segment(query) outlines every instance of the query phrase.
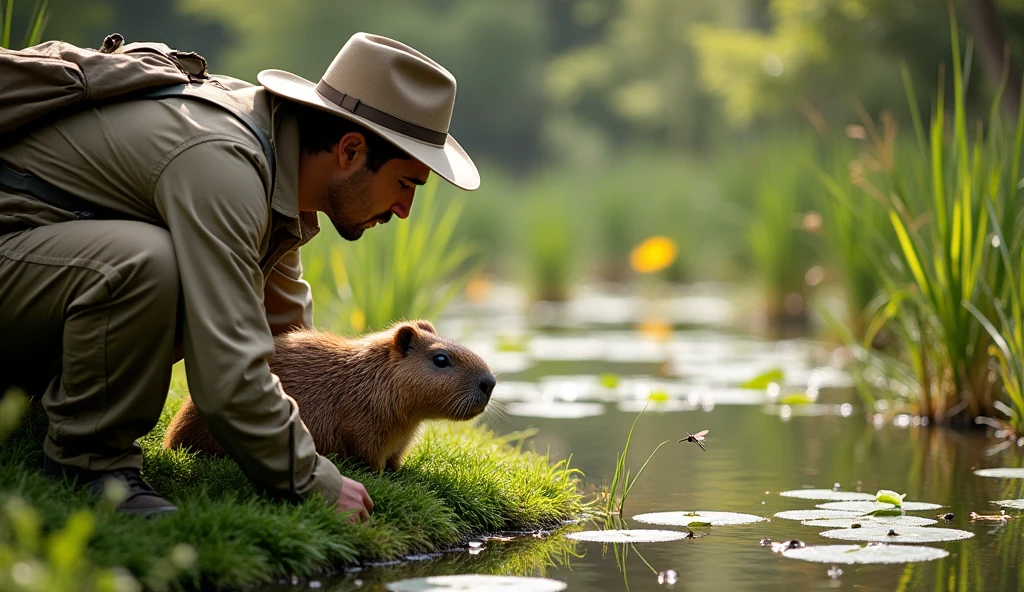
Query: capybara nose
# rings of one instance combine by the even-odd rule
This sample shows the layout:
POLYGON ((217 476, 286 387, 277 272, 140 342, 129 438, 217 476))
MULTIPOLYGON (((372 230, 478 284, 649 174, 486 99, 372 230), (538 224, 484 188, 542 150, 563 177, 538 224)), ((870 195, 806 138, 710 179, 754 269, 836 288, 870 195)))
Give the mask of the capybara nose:
POLYGON ((481 377, 479 385, 481 390, 489 397, 491 394, 496 384, 495 378, 492 375, 488 374, 481 377))

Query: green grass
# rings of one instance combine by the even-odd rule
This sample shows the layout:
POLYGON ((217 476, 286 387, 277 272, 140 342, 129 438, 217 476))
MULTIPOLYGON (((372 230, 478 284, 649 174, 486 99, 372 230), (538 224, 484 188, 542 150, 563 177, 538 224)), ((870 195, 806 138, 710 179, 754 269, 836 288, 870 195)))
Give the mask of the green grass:
MULTIPOLYGON (((992 339, 1006 346, 994 348, 1002 369, 1002 389, 1015 409, 1021 407, 1018 369, 1020 351, 1011 351, 1018 330, 1012 326, 1013 286, 1020 281, 1020 266, 996 247, 1000 242, 1019 253, 1019 176, 1024 122, 1024 113, 1018 113, 1015 121, 1004 121, 1000 108, 1001 88, 993 99, 987 120, 968 114, 965 98, 971 64, 961 54, 955 17, 951 14, 952 64, 952 108, 947 104, 945 84, 941 75, 928 125, 917 110, 915 92, 904 69, 913 132, 908 139, 886 130, 881 135, 866 121, 872 140, 857 161, 862 166, 848 181, 835 174, 826 180, 827 192, 848 210, 858 209, 860 239, 841 246, 847 254, 840 259, 847 273, 857 275, 873 267, 879 289, 864 311, 863 320, 847 333, 854 339, 857 358, 899 392, 892 399, 904 398, 910 410, 942 423, 972 424, 977 416, 996 416, 1000 385, 991 372, 992 339), (884 329, 892 346, 886 352, 871 351, 873 339, 884 329), (1007 302, 1011 311, 999 310, 1007 302)), ((858 298, 861 302, 869 293, 866 289, 858 298)))
MULTIPOLYGON (((144 476, 161 492, 182 510, 169 518, 147 521, 116 515, 102 509, 88 549, 88 559, 99 567, 122 566, 140 578, 147 574, 181 542, 189 543, 198 555, 195 563, 180 573, 175 581, 178 585, 239 587, 274 581, 281 576, 306 576, 367 560, 386 560, 417 552, 429 552, 454 546, 472 535, 503 530, 525 530, 556 526, 579 515, 585 508, 577 489, 578 472, 563 462, 552 463, 548 457, 524 451, 520 433, 499 438, 483 428, 465 423, 436 423, 428 427, 401 470, 390 474, 373 474, 351 464, 340 463, 343 474, 363 483, 376 504, 371 521, 357 526, 341 520, 329 504, 318 499, 297 505, 272 502, 258 496, 233 461, 164 450, 159 445, 164 429, 183 398, 178 379, 158 428, 141 440, 145 453, 144 476)), ((36 407, 0 450, 0 497, 19 496, 33 505, 46 529, 64 525, 72 513, 90 506, 85 498, 35 470, 39 464, 46 417, 36 407)))
POLYGON ((638 479, 657 451, 670 441, 663 441, 654 449, 635 475, 632 475, 632 470, 626 466, 626 460, 632 436, 637 422, 646 410, 647 405, 635 419, 627 436, 623 451, 617 454, 615 469, 611 485, 607 494, 606 509, 606 525, 612 522, 615 515, 621 516, 628 495, 638 479))

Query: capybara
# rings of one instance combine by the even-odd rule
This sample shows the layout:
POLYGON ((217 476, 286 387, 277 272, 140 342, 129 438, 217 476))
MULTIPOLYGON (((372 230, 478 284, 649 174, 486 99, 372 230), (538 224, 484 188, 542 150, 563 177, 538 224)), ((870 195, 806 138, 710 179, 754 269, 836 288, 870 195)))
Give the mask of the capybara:
MULTIPOLYGON (((419 320, 398 323, 385 330, 356 338, 346 338, 327 332, 315 330, 296 330, 275 337, 275 352, 269 362, 272 372, 278 376, 286 393, 296 401, 301 419, 311 434, 319 453, 362 460, 373 470, 398 469, 422 421, 432 419, 468 420, 482 413, 488 403, 496 381, 485 361, 467 348, 438 334, 431 322, 419 320)), ((192 450, 224 455, 224 450, 211 436, 193 402, 188 397, 173 419, 166 433, 164 446, 168 448, 188 447, 192 450)))

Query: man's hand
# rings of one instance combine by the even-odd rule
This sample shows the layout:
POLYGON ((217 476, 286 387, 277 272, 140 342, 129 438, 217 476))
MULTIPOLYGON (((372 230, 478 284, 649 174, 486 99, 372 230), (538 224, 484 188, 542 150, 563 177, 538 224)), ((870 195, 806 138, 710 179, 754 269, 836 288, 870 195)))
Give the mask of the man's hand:
POLYGON ((349 516, 349 522, 359 522, 369 517, 374 505, 365 488, 362 484, 358 482, 343 476, 342 479, 343 485, 342 490, 337 501, 337 510, 340 512, 346 512, 355 510, 355 512, 349 516))

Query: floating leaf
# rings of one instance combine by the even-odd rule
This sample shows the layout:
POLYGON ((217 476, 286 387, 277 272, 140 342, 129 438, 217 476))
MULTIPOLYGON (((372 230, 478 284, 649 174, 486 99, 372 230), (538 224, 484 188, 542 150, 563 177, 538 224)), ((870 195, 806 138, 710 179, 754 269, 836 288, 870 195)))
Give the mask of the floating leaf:
POLYGON ((612 389, 617 387, 619 383, 619 377, 617 374, 609 373, 604 373, 599 375, 598 379, 601 386, 605 388, 612 389))
POLYGON ((814 403, 815 399, 811 398, 807 393, 799 392, 795 393, 791 393, 780 397, 777 404, 784 405, 801 405, 814 403))
POLYGON ((741 385, 742 388, 751 389, 766 389, 770 384, 783 382, 784 375, 781 369, 773 369, 746 382, 741 385))
POLYGON ((863 513, 859 512, 839 510, 817 509, 809 510, 797 510, 783 511, 775 514, 775 517, 783 519, 799 521, 806 521, 826 519, 834 519, 855 518, 862 517, 863 513))
POLYGON ((385 588, 393 592, 441 592, 455 590, 469 590, 541 592, 558 592, 567 588, 567 583, 545 578, 518 576, 468 575, 455 575, 433 576, 403 580, 385 584, 385 588))
POLYGON ((648 401, 659 402, 664 402, 670 400, 670 396, 664 391, 659 390, 651 393, 648 397, 648 401))
POLYGON ((863 547, 856 545, 823 545, 819 546, 811 546, 783 551, 783 556, 789 558, 822 563, 835 564, 882 564, 905 563, 936 560, 946 557, 950 554, 945 550, 931 547, 907 545, 870 545, 863 547))
POLYGON ((1024 510, 1024 499, 1017 499, 1013 500, 1003 500, 992 502, 1004 507, 1015 509, 1024 510))
POLYGON ((880 526, 873 526, 856 529, 847 529, 829 530, 819 533, 824 537, 843 540, 895 543, 930 543, 960 540, 974 537, 973 533, 956 529, 932 527, 916 527, 910 526, 902 527, 880 526))
MULTIPOLYGON (((829 509, 855 511, 864 513, 868 513, 880 510, 891 510, 896 509, 894 505, 880 502, 862 501, 851 501, 847 502, 831 502, 815 506, 824 509, 829 509)), ((902 507, 902 511, 919 511, 941 509, 942 505, 922 502, 903 502, 902 507)))
POLYGON ((510 415, 531 417, 565 419, 574 419, 597 416, 604 413, 604 406, 598 403, 568 402, 514 402, 507 405, 505 411, 510 415))
POLYGON ((727 512, 707 511, 699 511, 689 512, 678 511, 674 512, 664 512, 640 514, 632 517, 635 521, 651 524, 670 526, 692 526, 696 524, 708 523, 714 526, 721 526, 756 523, 766 521, 763 517, 747 514, 727 512))
POLYGON ((802 525, 825 528, 852 528, 854 524, 858 524, 862 527, 887 526, 891 528, 905 526, 916 526, 921 527, 936 524, 937 520, 923 517, 903 515, 897 516, 877 516, 865 515, 854 518, 838 518, 809 520, 802 522, 802 525))
POLYGON ((987 469, 980 469, 973 472, 976 476, 986 477, 1008 479, 1024 479, 1024 468, 989 468, 987 469))
POLYGON ((901 507, 906 494, 900 494, 891 490, 879 490, 876 495, 876 502, 892 504, 897 507, 901 507))
POLYGON ((505 335, 499 335, 497 339, 497 350, 503 352, 526 352, 528 348, 527 345, 527 338, 523 336, 516 337, 505 335))
POLYGON ((786 497, 790 497, 813 500, 836 501, 873 501, 877 498, 868 493, 844 491, 836 491, 829 489, 801 489, 781 492, 779 495, 786 497))
POLYGON ((594 542, 619 543, 658 542, 664 542, 682 539, 689 536, 688 532, 648 529, 630 529, 626 530, 608 530, 584 531, 565 534, 566 538, 583 541, 594 542))

